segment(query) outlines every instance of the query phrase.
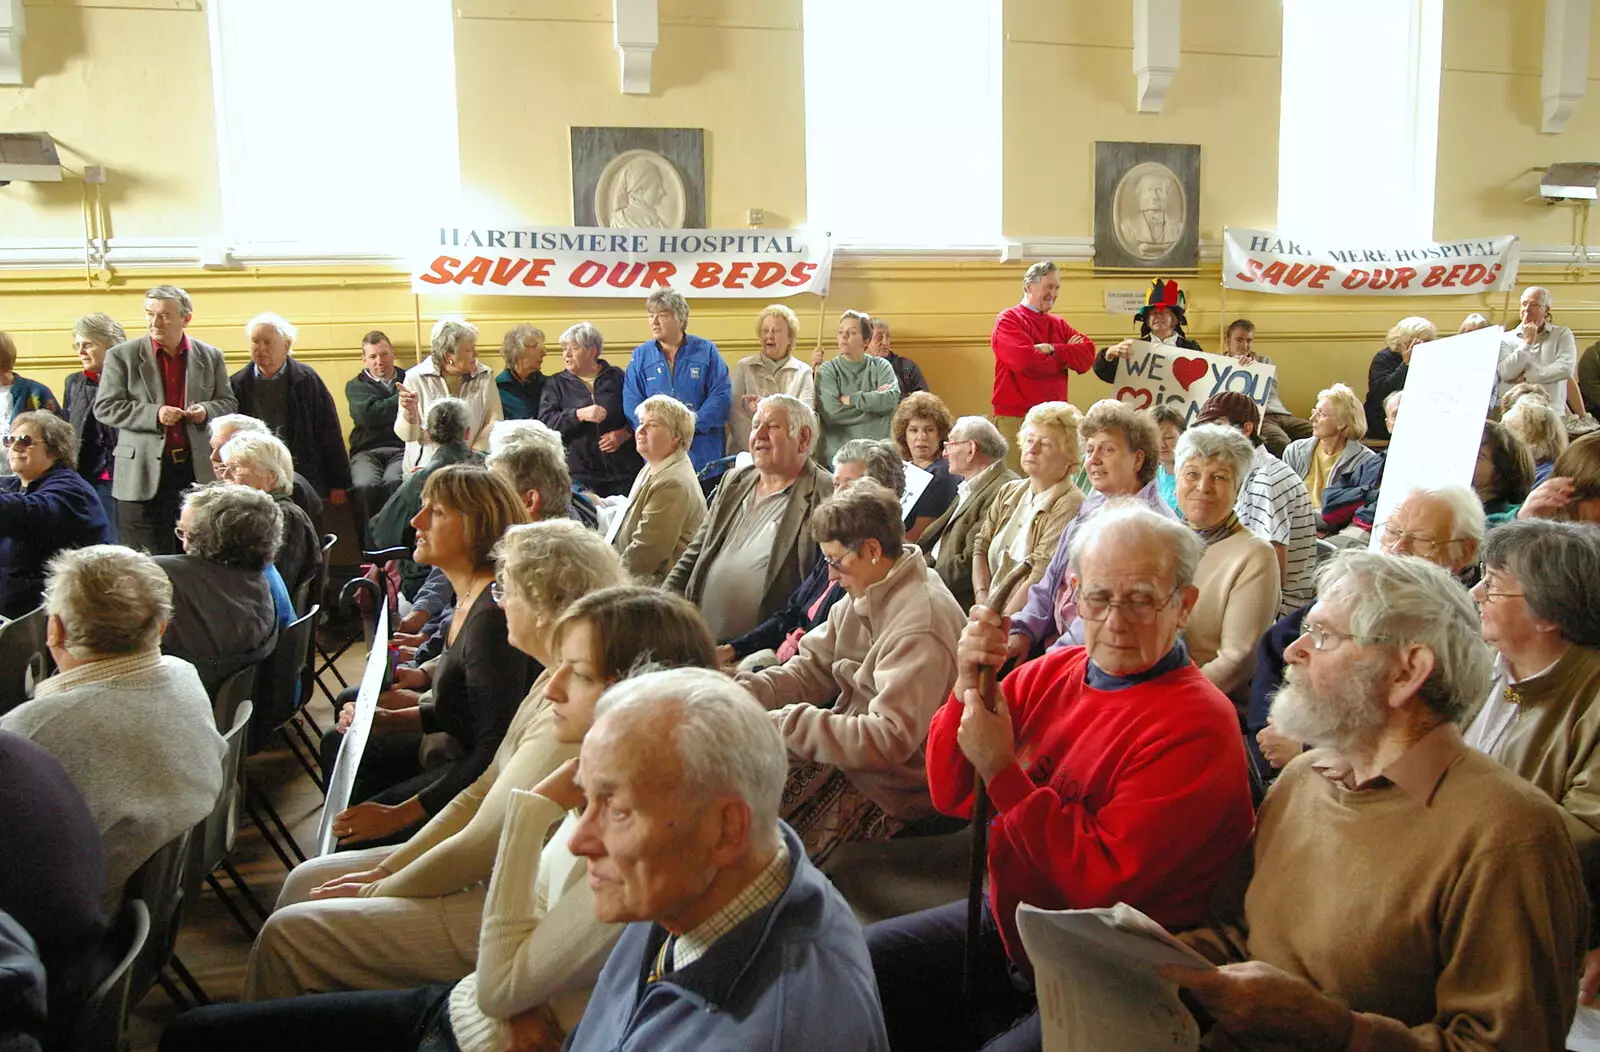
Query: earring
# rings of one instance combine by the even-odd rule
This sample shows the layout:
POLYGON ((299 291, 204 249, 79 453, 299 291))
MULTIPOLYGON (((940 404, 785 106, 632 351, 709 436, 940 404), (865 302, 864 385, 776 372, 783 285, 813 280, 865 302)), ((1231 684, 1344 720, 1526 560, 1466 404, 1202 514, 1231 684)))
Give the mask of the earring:
POLYGON ((879 559, 876 556, 871 559, 871 564, 875 566, 878 564, 879 559))

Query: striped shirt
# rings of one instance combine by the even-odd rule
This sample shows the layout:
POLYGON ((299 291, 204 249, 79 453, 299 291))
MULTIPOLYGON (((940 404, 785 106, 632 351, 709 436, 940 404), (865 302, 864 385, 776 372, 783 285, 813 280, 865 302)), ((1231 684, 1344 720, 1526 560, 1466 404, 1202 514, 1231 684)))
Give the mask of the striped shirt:
POLYGON ((1286 570, 1279 615, 1284 616, 1311 602, 1315 596, 1314 576, 1316 557, 1315 515, 1305 483, 1292 469, 1259 444, 1255 450, 1251 471, 1240 491, 1235 510, 1242 524, 1264 540, 1286 547, 1286 570))

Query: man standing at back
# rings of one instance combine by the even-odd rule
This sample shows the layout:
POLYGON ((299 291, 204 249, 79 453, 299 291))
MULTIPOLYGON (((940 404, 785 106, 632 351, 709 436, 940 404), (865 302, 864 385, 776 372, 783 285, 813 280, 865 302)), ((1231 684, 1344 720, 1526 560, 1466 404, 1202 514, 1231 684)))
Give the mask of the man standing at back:
POLYGON ((1067 371, 1084 373, 1093 365, 1096 349, 1092 341, 1061 318, 1050 313, 1062 285, 1056 263, 1042 260, 1029 266, 1024 277, 1022 302, 998 314, 990 340, 996 363, 992 400, 994 422, 1008 444, 1007 464, 1020 473, 1019 433, 1023 418, 1032 406, 1048 401, 1066 401, 1068 396, 1067 371))
POLYGON ((154 554, 178 554, 175 530, 181 493, 192 483, 214 481, 205 426, 211 417, 234 412, 238 404, 229 386, 223 352, 186 334, 185 329, 192 317, 192 303, 186 291, 170 284, 149 289, 144 302, 147 334, 109 349, 93 413, 100 422, 118 429, 113 485, 122 544, 154 554))

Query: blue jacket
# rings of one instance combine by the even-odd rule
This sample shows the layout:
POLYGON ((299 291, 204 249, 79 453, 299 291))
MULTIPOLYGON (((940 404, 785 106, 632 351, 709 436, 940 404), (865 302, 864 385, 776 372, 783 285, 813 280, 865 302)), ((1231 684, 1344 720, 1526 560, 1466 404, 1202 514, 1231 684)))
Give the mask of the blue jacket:
POLYGON ((861 928, 841 895, 808 859, 798 838, 786 824, 780 827, 789 851, 790 884, 780 898, 716 941, 705 956, 651 984, 645 981, 667 932, 653 923, 634 923, 625 929, 599 977, 586 1012, 564 1047, 572 1052, 631 1049, 659 1052, 762 1049, 772 1052, 875 1052, 889 1048, 874 976, 861 928))
POLYGON ((0 493, 0 616, 17 618, 40 606, 46 563, 61 550, 111 542, 109 523, 97 492, 74 470, 59 463, 19 492, 0 493))
POLYGON ((495 377, 505 420, 538 419, 541 395, 546 378, 541 372, 535 371, 524 380, 518 381, 508 367, 495 377))
POLYGON ((696 472, 724 455, 726 442, 724 429, 732 403, 732 386, 729 371, 715 344, 704 338, 685 333, 684 342, 671 369, 655 340, 648 340, 635 349, 626 370, 624 385, 624 412, 633 426, 637 428, 637 406, 647 398, 659 394, 670 394, 696 412, 696 433, 688 454, 696 472))

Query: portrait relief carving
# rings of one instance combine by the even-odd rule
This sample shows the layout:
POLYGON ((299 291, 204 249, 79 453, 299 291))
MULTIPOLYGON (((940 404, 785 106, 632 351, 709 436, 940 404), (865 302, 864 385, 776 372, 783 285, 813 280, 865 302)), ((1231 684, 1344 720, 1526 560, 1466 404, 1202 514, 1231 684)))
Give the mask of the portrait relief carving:
POLYGON ((1145 269, 1191 268, 1198 266, 1199 146, 1177 144, 1097 142, 1095 156, 1095 267, 1145 269))
POLYGON ((657 152, 646 149, 633 149, 617 155, 602 170, 595 188, 595 215, 600 225, 615 228, 681 228, 684 224, 687 199, 683 180, 673 165, 657 152))
POLYGON ((704 132, 700 129, 592 127, 572 127, 571 132, 574 225, 616 228, 665 229, 705 228, 706 224, 706 190, 704 156, 704 132))

